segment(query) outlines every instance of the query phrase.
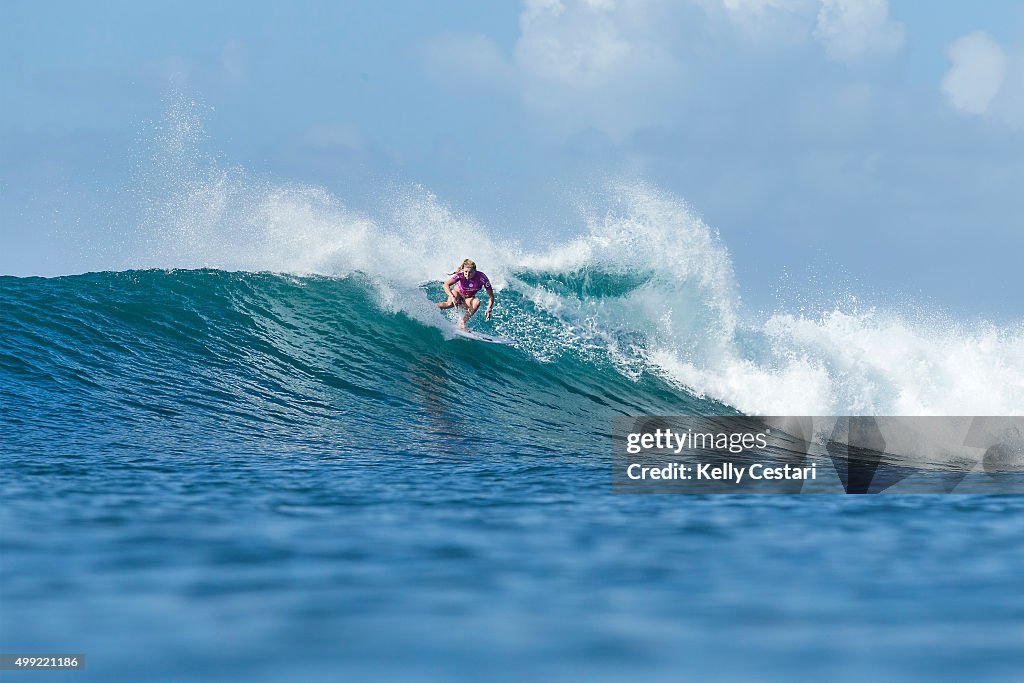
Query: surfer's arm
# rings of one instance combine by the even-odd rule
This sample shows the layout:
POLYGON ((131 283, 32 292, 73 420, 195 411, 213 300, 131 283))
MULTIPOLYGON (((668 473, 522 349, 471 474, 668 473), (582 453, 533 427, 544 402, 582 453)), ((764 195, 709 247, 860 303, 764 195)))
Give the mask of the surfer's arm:
POLYGON ((454 300, 454 295, 451 289, 451 285, 456 281, 456 277, 453 276, 443 283, 443 288, 450 302, 454 300))
POLYGON ((491 319, 492 311, 496 298, 493 291, 492 287, 486 287, 487 295, 488 293, 489 301, 486 310, 486 319, 489 320, 491 319))

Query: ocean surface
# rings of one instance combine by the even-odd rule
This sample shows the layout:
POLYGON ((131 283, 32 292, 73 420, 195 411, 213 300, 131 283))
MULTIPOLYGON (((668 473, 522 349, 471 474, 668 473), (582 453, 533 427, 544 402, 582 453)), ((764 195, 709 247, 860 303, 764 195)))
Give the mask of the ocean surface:
MULTIPOLYGON (((473 320, 476 328, 514 340, 503 347, 457 338, 430 299, 440 299, 439 262, 404 257, 415 239, 386 252, 408 266, 403 279, 364 264, 333 264, 334 276, 260 273, 261 260, 243 255, 250 267, 127 270, 50 278, 0 278, 0 652, 84 652, 87 668, 76 672, 0 673, 0 680, 146 681, 417 680, 1020 680, 1024 674, 1024 498, 1017 496, 738 496, 612 495, 610 421, 618 415, 839 414, 1019 414, 1024 390, 1020 331, 942 326, 871 311, 773 316, 755 325, 745 321, 721 273, 724 255, 709 237, 704 249, 635 267, 622 244, 657 242, 635 220, 540 256, 516 260, 490 253, 499 299, 494 321, 473 320)), ((354 253, 352 234, 328 256, 354 253)))

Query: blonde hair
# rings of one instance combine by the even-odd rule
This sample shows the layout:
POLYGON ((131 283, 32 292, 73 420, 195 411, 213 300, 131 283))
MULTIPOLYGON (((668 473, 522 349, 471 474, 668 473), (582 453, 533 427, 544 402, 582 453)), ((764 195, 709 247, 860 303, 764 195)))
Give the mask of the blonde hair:
POLYGON ((468 266, 475 270, 477 266, 473 260, 466 258, 461 264, 457 270, 461 271, 464 268, 468 266))

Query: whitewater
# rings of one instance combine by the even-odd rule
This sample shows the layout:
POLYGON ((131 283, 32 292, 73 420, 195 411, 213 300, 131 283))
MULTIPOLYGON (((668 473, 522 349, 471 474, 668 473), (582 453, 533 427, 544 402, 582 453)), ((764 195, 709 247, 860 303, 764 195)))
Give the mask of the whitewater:
POLYGON ((493 325, 474 324, 513 340, 539 364, 575 354, 593 363, 610 363, 628 378, 651 373, 682 392, 728 405, 746 414, 1011 415, 1024 411, 1024 323, 1004 325, 926 313, 907 304, 893 310, 859 303, 855 292, 813 293, 812 298, 834 301, 829 306, 767 312, 745 310, 725 240, 684 199, 640 181, 608 183, 599 199, 580 209, 581 226, 576 237, 531 249, 449 206, 427 189, 417 185, 393 186, 375 214, 350 210, 342 199, 319 187, 258 178, 243 168, 227 166, 201 148, 206 136, 194 103, 178 103, 158 128, 156 151, 147 160, 138 185, 146 207, 142 223, 110 235, 116 269, 210 269, 350 279, 363 276, 372 304, 384 316, 403 315, 427 327, 449 330, 429 300, 440 296, 427 285, 444 279, 465 258, 473 258, 495 283, 500 301, 493 325))

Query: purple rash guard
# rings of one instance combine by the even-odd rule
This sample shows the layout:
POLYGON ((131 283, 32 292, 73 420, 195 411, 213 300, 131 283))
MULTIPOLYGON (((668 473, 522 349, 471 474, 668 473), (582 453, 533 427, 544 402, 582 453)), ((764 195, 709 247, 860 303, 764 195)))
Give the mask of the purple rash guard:
POLYGON ((463 272, 459 270, 452 276, 456 279, 455 283, 458 287, 460 294, 466 297, 474 297, 483 288, 490 290, 492 287, 486 275, 478 269, 471 278, 466 278, 463 272))

